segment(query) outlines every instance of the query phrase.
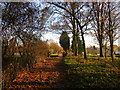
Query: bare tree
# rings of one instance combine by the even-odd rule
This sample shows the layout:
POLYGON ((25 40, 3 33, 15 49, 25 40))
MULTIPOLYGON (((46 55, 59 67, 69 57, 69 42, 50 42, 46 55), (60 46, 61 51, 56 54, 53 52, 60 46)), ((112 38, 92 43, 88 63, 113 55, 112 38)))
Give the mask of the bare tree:
POLYGON ((22 44, 24 46, 26 45, 25 41, 27 40, 29 41, 35 39, 35 38, 40 39, 41 37, 41 32, 44 31, 45 26, 46 22, 49 18, 52 12, 51 12, 50 8, 46 6, 44 7, 40 5, 41 6, 38 6, 34 3, 28 3, 30 2, 25 3, 19 2, 14 2, 10 3, 3 3, 4 9, 3 7, 2 17, 3 15, 2 22, 2 36, 3 40, 8 40, 4 42, 8 43, 11 38, 14 38, 17 44, 15 45, 22 44))
POLYGON ((120 12, 119 7, 120 9, 120 3, 111 2, 107 2, 106 7, 107 8, 106 13, 107 18, 106 25, 106 32, 109 38, 110 44, 110 49, 112 61, 114 61, 114 58, 113 53, 114 49, 113 44, 114 46, 114 41, 118 39, 118 38, 117 34, 118 36, 117 32, 118 34, 118 30, 120 27, 119 20, 120 16, 120 12))
POLYGON ((106 21, 105 11, 105 7, 106 9, 105 4, 104 2, 93 2, 92 5, 93 17, 93 21, 91 23, 93 30, 94 28, 93 32, 94 30, 94 35, 95 35, 99 43, 100 51, 100 57, 103 57, 103 44, 104 34, 103 36, 105 29, 104 30, 105 24, 105 19, 106 21))
MULTIPOLYGON (((85 28, 83 27, 86 27, 89 23, 91 20, 91 13, 90 9, 86 8, 89 7, 88 4, 84 3, 78 3, 72 2, 74 3, 70 2, 67 2, 63 3, 49 3, 52 4, 62 9, 67 12, 67 15, 68 13, 70 17, 71 16, 73 20, 72 19, 72 24, 75 30, 76 30, 78 34, 80 31, 81 35, 83 44, 84 56, 85 60, 87 58, 86 51, 85 42, 84 37, 84 33, 85 33, 83 29, 85 28), (86 12, 84 12, 84 9, 88 11, 86 12), (74 8, 78 6, 80 8, 74 8), (76 26, 79 28, 75 28, 76 26), (70 7, 71 5, 72 9, 70 7)), ((74 34, 74 29, 73 32, 74 34)))

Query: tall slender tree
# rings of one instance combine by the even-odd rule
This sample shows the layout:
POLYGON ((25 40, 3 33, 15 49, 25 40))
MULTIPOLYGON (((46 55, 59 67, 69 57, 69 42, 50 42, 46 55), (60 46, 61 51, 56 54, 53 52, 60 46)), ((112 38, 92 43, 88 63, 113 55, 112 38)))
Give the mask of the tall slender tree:
POLYGON ((64 48, 63 49, 66 53, 67 55, 67 50, 69 50, 70 42, 69 36, 68 35, 66 31, 63 31, 60 37, 60 42, 59 40, 60 45, 64 48))
POLYGON ((105 13, 105 7, 106 9, 105 4, 104 2, 93 2, 92 4, 93 18, 93 22, 92 20, 91 24, 94 29, 94 33, 96 34, 94 34, 96 37, 98 41, 99 45, 100 58, 101 57, 103 57, 103 41, 104 37, 103 37, 105 29, 104 26, 105 28, 105 22, 106 18, 105 13))
POLYGON ((120 12, 119 7, 120 9, 120 3, 111 2, 107 2, 106 5, 106 10, 107 8, 106 13, 107 18, 106 23, 106 28, 105 26, 106 30, 106 34, 108 35, 110 44, 110 49, 112 61, 114 61, 114 57, 113 53, 114 49, 114 42, 117 38, 118 39, 119 36, 117 36, 118 34, 118 30, 120 27, 119 20, 120 16, 120 12))

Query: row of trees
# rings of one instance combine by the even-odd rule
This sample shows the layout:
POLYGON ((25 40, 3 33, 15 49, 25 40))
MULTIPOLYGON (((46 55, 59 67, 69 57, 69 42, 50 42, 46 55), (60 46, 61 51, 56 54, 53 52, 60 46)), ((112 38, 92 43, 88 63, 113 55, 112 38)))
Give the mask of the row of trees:
MULTIPOLYGON (((114 41, 118 38, 117 36, 117 32, 120 26, 119 21, 120 15, 119 6, 120 8, 120 3, 110 2, 59 2, 54 2, 56 3, 51 3, 49 4, 53 5, 57 7, 56 13, 57 11, 57 14, 62 15, 63 19, 63 21, 69 29, 71 29, 73 35, 73 39, 74 43, 73 42, 74 54, 77 55, 78 55, 78 50, 77 52, 78 44, 79 40, 78 39, 80 34, 80 38, 82 39, 82 43, 84 52, 84 58, 86 59, 87 57, 86 52, 86 48, 85 43, 84 34, 91 34, 96 37, 99 44, 99 47, 100 57, 103 57, 103 47, 105 47, 109 44, 111 48, 110 48, 112 60, 114 59, 113 54, 114 49, 113 47, 114 41)), ((64 26, 63 24, 62 26, 64 26)))
MULTIPOLYGON (((99 48, 94 46, 90 46, 88 47, 87 48, 87 54, 89 55, 93 55, 94 56, 99 55, 99 48)), ((111 54, 110 50, 110 46, 105 46, 107 47, 103 47, 103 53, 105 58, 108 57, 110 57, 110 52, 111 54)), ((114 50, 117 51, 118 49, 119 48, 120 48, 119 46, 115 45, 114 46, 114 50)))
MULTIPOLYGON (((24 3, 21 2, 17 3, 2 3, 3 8, 2 15, 2 29, 3 49, 3 57, 4 59, 7 55, 8 51, 14 52, 12 50, 6 50, 8 49, 8 45, 14 45, 11 47, 15 47, 20 48, 21 46, 26 47, 27 47, 28 43, 35 43, 36 41, 40 41, 41 36, 42 32, 48 30, 49 27, 45 28, 51 24, 46 21, 55 21, 53 20, 55 13, 63 18, 57 19, 60 21, 54 23, 54 26, 62 23, 61 27, 67 27, 67 30, 71 30, 73 36, 72 37, 72 49, 74 53, 75 56, 77 56, 80 48, 83 48, 84 54, 84 58, 87 58, 86 51, 85 41, 84 36, 87 32, 87 34, 91 33, 93 37, 95 35, 99 43, 100 51, 100 57, 103 57, 103 47, 106 47, 109 43, 110 45, 111 49, 111 56, 113 61, 113 44, 116 39, 117 39, 116 34, 117 36, 117 28, 118 30, 120 25, 119 22, 120 13, 119 10, 120 5, 119 3, 109 2, 66 2, 38 3, 29 3, 31 2, 24 3)), ((21 57, 25 55, 25 53, 18 51, 21 56, 21 57)), ((65 51, 68 49, 69 45, 64 49, 65 51)), ((14 53, 12 53, 8 56, 14 55, 14 53)), ((61 44, 65 44, 64 42, 60 42, 61 44)))
MULTIPOLYGON (((7 65, 11 67, 11 71, 9 67, 6 71, 10 72, 9 76, 12 79, 7 81, 12 81, 15 77, 15 72, 17 68, 17 66, 21 66, 22 65, 17 62, 21 62, 25 67, 31 67, 33 62, 36 58, 38 56, 42 57, 43 56, 47 56, 49 50, 49 46, 46 41, 42 41, 41 39, 42 35, 43 32, 47 32, 52 29, 54 32, 53 28, 57 33, 56 29, 58 29, 61 31, 66 30, 66 32, 63 32, 60 38, 60 42, 63 47, 66 47, 62 49, 64 49, 66 52, 68 48, 69 49, 70 44, 69 46, 70 41, 68 36, 67 33, 72 33, 72 49, 76 57, 81 49, 83 49, 84 53, 84 57, 86 60, 87 56, 84 35, 87 34, 91 34, 96 37, 99 43, 100 51, 99 49, 100 57, 103 57, 103 47, 107 47, 108 43, 110 46, 110 48, 112 60, 114 59, 113 54, 114 49, 113 46, 114 42, 117 38, 117 30, 118 30, 120 26, 119 22, 120 16, 120 4, 118 1, 117 3, 113 2, 53 2, 43 3, 39 2, 35 3, 27 2, 26 3, 20 2, 6 2, 0 4, 2 7, 2 29, 1 33, 2 41, 2 47, 3 69, 7 68, 7 65), (17 65, 14 66, 13 64, 17 65), (66 40, 65 42, 63 41, 66 40), (67 46, 64 45, 69 45, 67 46)), ((3 78, 8 79, 4 77, 4 70, 3 71, 3 78)))
POLYGON ((60 37, 60 38, 59 42, 61 46, 62 46, 64 51, 65 51, 65 55, 66 57, 68 50, 69 52, 71 48, 71 50, 75 56, 79 55, 77 54, 82 55, 82 50, 83 52, 82 46, 82 42, 79 37, 76 37, 78 41, 77 44, 74 40, 73 38, 72 43, 72 45, 70 45, 70 37, 69 37, 67 32, 65 31, 63 31, 60 37), (75 48, 76 47, 78 48, 75 48))
POLYGON ((44 4, 40 3, 39 6, 37 3, 33 3, 27 2, 26 3, 20 2, 8 2, 6 3, 1 3, 2 9, 2 33, 1 31, 2 38, 3 42, 2 40, 3 59, 3 63, 6 58, 10 56, 14 56, 16 52, 17 53, 21 56, 20 57, 28 56, 27 55, 32 57, 37 56, 40 50, 39 51, 36 49, 34 49, 39 47, 37 46, 41 46, 41 50, 43 49, 43 52, 40 53, 44 53, 44 49, 46 51, 48 45, 46 44, 48 43, 41 40, 42 33, 45 29, 46 23, 48 20, 52 12, 48 5, 44 6, 45 7, 41 6, 44 4), (37 55, 32 55, 32 54, 36 54, 37 55), (42 48, 42 46, 43 46, 45 47, 42 48), (32 49, 33 46, 33 51, 32 49), (28 49, 30 48, 31 50, 28 49), (35 51, 36 50, 38 51, 35 51))
POLYGON ((2 80, 3 78, 2 84, 3 88, 7 86, 8 85, 10 85, 16 76, 16 72, 18 72, 21 70, 28 68, 32 68, 34 62, 39 56, 39 58, 46 57, 48 53, 49 49, 49 45, 48 45, 47 41, 42 41, 41 39, 41 35, 46 25, 45 25, 51 14, 51 10, 50 10, 49 6, 42 6, 41 2, 39 5, 35 3, 25 2, 27 3, 21 2, 4 2, 6 3, 1 3, 2 9, 2 29, 1 33, 2 41, 2 66, 3 70, 2 75, 3 73, 2 80))
POLYGON ((56 43, 53 41, 49 44, 49 55, 52 54, 59 54, 63 51, 62 47, 61 47, 56 43))
POLYGON ((118 38, 116 37, 118 32, 117 30, 119 29, 120 25, 118 19, 119 21, 120 16, 120 12, 118 8, 120 7, 120 3, 116 3, 108 2, 107 3, 103 2, 104 3, 94 3, 92 4, 93 8, 97 8, 93 10, 94 14, 94 23, 91 25, 97 30, 94 30, 95 34, 96 37, 99 43, 100 49, 100 56, 103 57, 103 50, 102 50, 105 45, 106 48, 108 41, 110 45, 111 56, 113 61, 113 53, 114 49, 113 47, 114 41, 118 38))

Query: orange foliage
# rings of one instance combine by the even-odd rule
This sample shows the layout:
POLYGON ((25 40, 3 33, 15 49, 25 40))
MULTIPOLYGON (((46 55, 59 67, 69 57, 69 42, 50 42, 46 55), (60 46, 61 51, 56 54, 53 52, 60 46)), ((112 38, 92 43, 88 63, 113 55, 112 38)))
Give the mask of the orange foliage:
POLYGON ((59 81, 60 79, 61 81, 61 74, 60 74, 62 70, 61 71, 59 70, 58 69, 56 65, 62 62, 61 61, 61 60, 55 58, 54 57, 52 61, 52 58, 47 58, 47 60, 43 60, 39 62, 34 65, 34 68, 29 71, 25 71, 21 73, 19 73, 15 79, 13 81, 13 85, 9 87, 6 88, 9 89, 7 88, 12 89, 20 89, 25 88, 25 89, 29 88, 33 89, 34 88, 48 88, 57 87, 54 85, 48 85, 45 83, 55 83, 59 81), (38 84, 40 83, 40 85, 36 85, 38 84), (33 83, 35 84, 30 84, 33 83))

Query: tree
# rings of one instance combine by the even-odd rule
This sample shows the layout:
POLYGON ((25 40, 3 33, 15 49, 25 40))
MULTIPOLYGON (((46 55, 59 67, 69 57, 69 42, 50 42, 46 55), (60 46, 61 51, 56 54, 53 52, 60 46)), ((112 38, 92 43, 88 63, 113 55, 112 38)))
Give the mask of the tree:
POLYGON ((106 17, 105 16, 105 7, 106 9, 105 4, 104 2, 100 3, 102 2, 93 2, 92 4, 93 18, 93 22, 92 20, 91 24, 94 29, 94 33, 96 34, 94 34, 96 37, 98 41, 99 45, 100 49, 99 47, 100 51, 99 50, 100 53, 100 57, 103 57, 103 36, 105 29, 104 29, 106 17))
MULTIPOLYGON (((2 39, 4 40, 3 44, 3 48, 5 49, 3 56, 4 59, 4 57, 7 53, 9 44, 11 43, 10 41, 12 37, 14 39, 17 46, 18 48, 21 44, 24 48, 29 43, 27 42, 34 41, 36 40, 34 39, 39 39, 40 41, 41 36, 41 32, 44 30, 46 21, 48 20, 50 15, 51 15, 51 11, 49 7, 46 6, 44 7, 40 5, 38 8, 35 3, 25 2, 27 3, 19 2, 9 2, 5 3, 2 3, 3 7, 2 18, 2 33, 1 31, 2 35, 2 39)), ((20 55, 22 55, 21 53, 20 55)))
POLYGON ((110 44, 110 49, 112 61, 114 61, 113 50, 114 52, 114 41, 120 37, 118 35, 117 37, 118 30, 120 27, 119 21, 120 15, 120 10, 119 12, 120 4, 120 3, 117 3, 113 2, 115 3, 111 2, 107 2, 106 5, 107 10, 106 13, 107 18, 106 23, 106 28, 105 26, 106 30, 106 33, 108 36, 110 44))
POLYGON ((89 7, 88 3, 83 3, 69 2, 64 2, 62 3, 51 3, 49 4, 55 5, 55 6, 60 8, 66 12, 67 14, 73 18, 73 22, 74 20, 77 26, 78 26, 77 31, 76 29, 78 36, 79 34, 78 35, 79 31, 81 34, 83 46, 84 53, 84 57, 86 60, 87 56, 86 53, 86 49, 84 37, 84 32, 85 34, 84 30, 86 30, 85 27, 87 27, 87 26, 92 19, 91 18, 91 10, 87 7, 89 7), (70 6, 73 8, 72 10, 70 7, 70 6), (78 7, 78 9, 74 9, 77 7, 78 7))
POLYGON ((55 53, 53 54, 57 53, 59 54, 59 53, 62 49, 57 43, 53 42, 51 44, 50 42, 49 48, 51 53, 55 53))
MULTIPOLYGON (((1 36, 3 41, 2 44, 2 52, 3 50, 2 57, 3 61, 1 62, 4 64, 2 69, 4 73, 5 73, 9 74, 10 80, 6 80, 8 81, 12 81, 15 77, 13 74, 14 73, 14 75, 16 74, 16 69, 17 71, 20 70, 22 66, 22 68, 26 68, 26 67, 30 68, 32 67, 34 62, 38 56, 40 56, 42 57, 47 55, 48 50, 48 46, 47 42, 41 41, 41 34, 45 27, 46 22, 51 14, 50 8, 49 8, 46 6, 40 6, 42 5, 37 6, 36 3, 26 2, 27 3, 21 2, 5 2, 7 3, 2 3, 3 8, 2 13, 2 27, 1 36), (12 65, 12 67, 8 68, 6 68, 10 66, 11 63, 12 65), (13 72, 12 74, 11 72, 11 70, 13 72), (8 72, 10 72, 11 73, 7 73, 8 72), (20 57, 15 57, 18 56, 20 57), (17 52, 17 56, 16 54, 17 52)), ((3 82, 4 86, 6 82, 3 82)), ((7 79, 6 77, 5 79, 7 79)), ((4 79, 3 81, 5 81, 4 79)))
POLYGON ((67 50, 69 50, 70 42, 69 36, 68 35, 66 31, 63 31, 60 37, 59 44, 60 42, 60 44, 63 48, 63 49, 66 53, 67 55, 67 50))
POLYGON ((79 45, 75 46, 79 48, 75 48, 73 45, 77 45, 73 43, 75 43, 74 39, 73 41, 72 39, 72 45, 71 47, 73 52, 76 51, 78 51, 75 55, 78 53, 80 55, 82 55, 83 50, 82 39, 81 41, 79 37, 77 37, 78 39, 78 43, 77 44, 79 45), (79 50, 74 50, 77 49, 79 50))
MULTIPOLYGON (((115 36, 117 36, 117 28, 118 30, 120 26, 119 22, 120 14, 119 9, 120 5, 119 3, 111 2, 93 2, 92 5, 93 17, 94 15, 93 20, 91 23, 93 29, 94 27, 94 34, 96 37, 99 43, 100 51, 100 57, 103 57, 103 48, 105 45, 105 52, 106 52, 106 45, 109 44, 110 44, 111 50, 111 56, 113 61, 113 45, 114 41, 118 39, 119 38, 115 36)), ((106 57, 106 53, 105 53, 105 57, 106 57)))

